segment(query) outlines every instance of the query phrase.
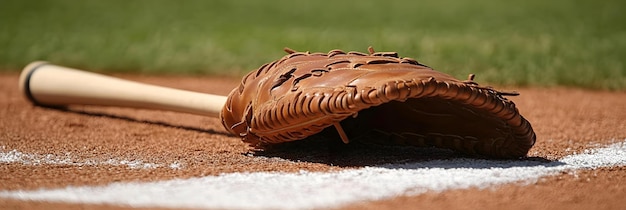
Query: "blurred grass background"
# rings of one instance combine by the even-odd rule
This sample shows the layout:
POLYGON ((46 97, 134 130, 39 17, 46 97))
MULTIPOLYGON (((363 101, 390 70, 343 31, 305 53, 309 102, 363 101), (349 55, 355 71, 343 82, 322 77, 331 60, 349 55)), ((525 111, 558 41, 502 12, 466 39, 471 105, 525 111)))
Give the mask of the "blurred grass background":
POLYGON ((626 90, 626 9, 626 0, 529 0, 523 1, 477 0, 470 1, 442 0, 432 1, 410 0, 371 1, 367 0, 327 0, 305 1, 283 0, 242 0, 236 1, 220 0, 0 0, 0 71, 18 71, 31 61, 46 60, 61 65, 101 72, 122 72, 156 74, 198 74, 240 76, 264 63, 277 59, 284 55, 282 48, 287 47, 300 51, 325 52, 336 48, 348 51, 364 51, 371 45, 378 51, 398 51, 401 56, 412 57, 438 70, 463 79, 470 73, 477 74, 477 81, 491 85, 542 86, 572 86, 596 89, 626 90))

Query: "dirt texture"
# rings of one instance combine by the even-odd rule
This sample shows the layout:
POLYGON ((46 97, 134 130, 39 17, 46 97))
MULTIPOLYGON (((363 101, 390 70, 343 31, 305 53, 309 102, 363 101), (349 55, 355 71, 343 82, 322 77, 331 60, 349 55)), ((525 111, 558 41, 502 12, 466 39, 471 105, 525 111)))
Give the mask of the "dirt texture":
MULTIPOLYGON (((73 106, 59 109, 34 106, 26 100, 18 90, 18 74, 4 73, 0 75, 0 147, 3 151, 14 150, 31 154, 49 154, 60 157, 69 156, 86 160, 122 159, 161 163, 184 164, 177 171, 166 167, 147 170, 133 170, 126 166, 112 165, 79 165, 0 163, 0 190, 21 190, 89 185, 105 185, 115 182, 164 180, 215 175, 223 173, 269 171, 295 172, 300 170, 317 171, 329 171, 402 161, 415 161, 456 157, 461 155, 450 152, 409 148, 379 147, 368 145, 304 141, 277 146, 268 151, 253 151, 237 137, 228 133, 222 126, 219 119, 172 112, 109 107, 73 106)), ((611 167, 542 178, 539 182, 530 185, 514 184, 501 185, 487 189, 454 190, 361 203, 343 207, 342 209, 608 209, 624 209, 626 203, 626 167, 611 167)), ((624 141, 626 137, 626 92, 614 92, 561 88, 503 88, 517 90, 522 95, 509 98, 514 101, 522 114, 532 123, 538 138, 528 156, 553 160, 589 149, 624 141)), ((125 79, 201 92, 225 95, 238 85, 238 79, 201 77, 114 75, 125 79)), ((106 205, 55 203, 0 199, 0 209, 119 209, 123 207, 106 205)))

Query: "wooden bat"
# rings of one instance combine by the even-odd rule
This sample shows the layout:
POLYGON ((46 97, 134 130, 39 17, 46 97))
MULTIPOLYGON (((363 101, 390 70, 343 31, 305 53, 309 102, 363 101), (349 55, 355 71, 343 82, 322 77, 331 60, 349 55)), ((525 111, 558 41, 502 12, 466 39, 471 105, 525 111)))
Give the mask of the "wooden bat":
POLYGON ((218 117, 227 97, 223 96, 195 92, 141 83, 65 67, 53 65, 46 62, 38 61, 26 66, 20 76, 19 83, 20 89, 30 101, 37 105, 47 106, 84 105, 112 106, 149 109, 163 110, 218 117))

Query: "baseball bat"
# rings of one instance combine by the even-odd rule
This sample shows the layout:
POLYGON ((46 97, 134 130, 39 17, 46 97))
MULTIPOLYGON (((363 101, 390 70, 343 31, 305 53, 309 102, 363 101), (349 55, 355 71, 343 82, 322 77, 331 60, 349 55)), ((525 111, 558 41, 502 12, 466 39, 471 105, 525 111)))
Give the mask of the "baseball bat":
POLYGON ((95 73, 55 65, 41 61, 36 61, 26 66, 21 73, 19 80, 20 91, 32 102, 37 105, 48 106, 87 105, 112 106, 172 111, 218 117, 227 97, 223 96, 189 91, 131 81, 95 73))

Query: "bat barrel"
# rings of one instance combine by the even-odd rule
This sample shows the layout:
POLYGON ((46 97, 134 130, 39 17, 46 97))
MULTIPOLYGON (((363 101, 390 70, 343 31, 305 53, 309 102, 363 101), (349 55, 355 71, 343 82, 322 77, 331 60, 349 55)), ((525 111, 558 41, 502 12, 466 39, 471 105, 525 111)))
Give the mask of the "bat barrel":
POLYGON ((162 110, 188 113, 209 116, 218 117, 226 100, 226 96, 215 95, 146 84, 60 66, 53 65, 46 62, 38 61, 26 66, 20 76, 19 83, 20 89, 28 99, 36 105, 47 106, 88 105, 111 106, 162 110))

